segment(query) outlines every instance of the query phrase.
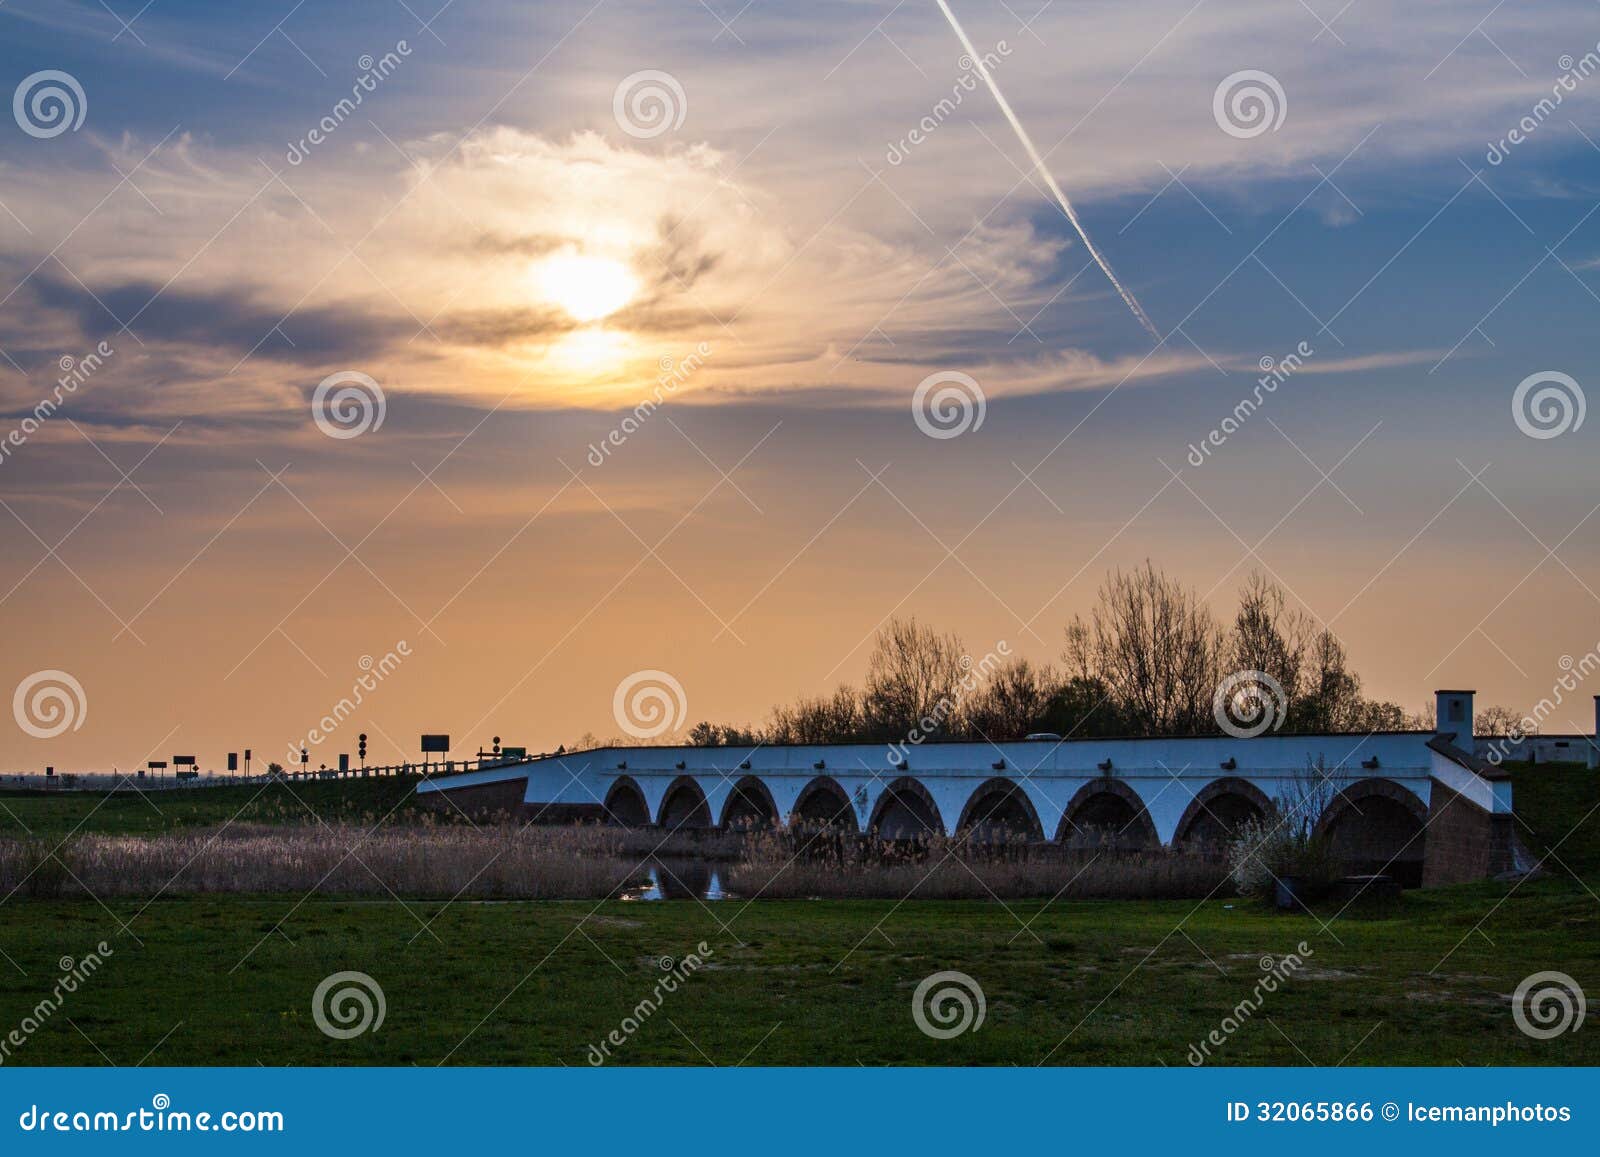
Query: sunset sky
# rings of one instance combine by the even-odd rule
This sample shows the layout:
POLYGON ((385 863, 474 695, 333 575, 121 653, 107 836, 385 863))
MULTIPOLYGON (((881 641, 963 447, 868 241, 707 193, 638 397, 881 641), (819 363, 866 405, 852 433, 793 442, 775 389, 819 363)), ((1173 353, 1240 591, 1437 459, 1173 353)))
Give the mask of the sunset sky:
MULTIPOLYGON (((1539 427, 1518 384, 1544 373, 1573 408, 1600 383, 1600 74, 1596 4, 1362 0, 950 3, 1095 245, 1163 337, 1152 339, 1095 264, 935 3, 280 1, 252 4, 6 0, 0 7, 0 61, 14 116, 0 119, 0 585, 7 694, 39 672, 67 672, 84 690, 77 726, 51 738, 0 728, 0 771, 129 767, 184 751, 217 768, 229 749, 281 760, 377 659, 409 649, 352 720, 311 753, 330 765, 367 730, 376 760, 414 758, 419 731, 451 732, 458 754, 496 736, 534 748, 618 733, 612 695, 635 671, 664 670, 684 688, 686 720, 760 721, 772 704, 860 680, 874 630, 893 613, 957 630, 975 656, 997 646, 1048 661, 1108 570, 1152 559, 1230 616, 1240 580, 1261 569, 1343 640, 1370 693, 1417 709, 1437 686, 1477 687, 1482 701, 1526 709, 1600 639, 1600 415, 1539 427), (915 408, 919 383, 939 373, 967 375, 984 402, 957 433, 915 408), (359 432, 335 424, 317 385, 335 374, 382 390, 382 422, 359 432), (1232 123, 1225 82, 1244 71, 1270 76, 1281 124, 1232 123), (82 124, 56 124, 24 98, 47 69, 77 83, 82 124), (1206 455, 1196 451, 1274 364, 1303 348, 1300 365, 1206 455), (110 352, 35 430, 4 442, 101 342, 110 352), (607 443, 666 377, 665 404, 607 443)), ((1548 730, 1589 729, 1592 686, 1548 730)))

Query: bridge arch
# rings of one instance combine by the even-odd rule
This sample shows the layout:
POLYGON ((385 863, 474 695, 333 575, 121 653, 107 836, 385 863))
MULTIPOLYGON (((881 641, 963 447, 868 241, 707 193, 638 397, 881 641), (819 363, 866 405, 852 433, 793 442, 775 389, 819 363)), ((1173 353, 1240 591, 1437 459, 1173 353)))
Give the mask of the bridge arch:
POLYGON ((1413 887, 1421 885, 1428 813, 1427 807, 1415 793, 1391 780, 1373 777, 1349 785, 1331 800, 1316 823, 1315 834, 1327 840, 1333 857, 1351 874, 1385 874, 1395 877, 1402 885, 1413 887))
POLYGON ((613 783, 607 793, 603 806, 606 822, 626 827, 641 827, 650 825, 650 813, 643 791, 631 776, 620 776, 613 783))
POLYGON ((975 789, 962 811, 956 830, 978 843, 1003 842, 1020 838, 1043 841, 1044 837, 1041 821, 1033 804, 1015 781, 997 777, 985 781, 975 789))
POLYGON ((1223 777, 1209 783, 1196 793, 1175 828, 1173 842, 1201 845, 1216 845, 1226 842, 1240 826, 1251 820, 1262 819, 1273 812, 1273 803, 1256 785, 1238 777, 1223 777))
POLYGON ((837 781, 830 776, 818 776, 809 781, 802 789, 791 812, 794 821, 813 827, 844 828, 851 832, 858 831, 858 822, 849 796, 837 781))
POLYGON ((729 793, 723 808, 720 826, 725 830, 748 830, 776 827, 780 822, 779 813, 770 789, 757 776, 745 776, 736 782, 729 793))
POLYGON ((710 828, 712 824, 711 814, 704 791, 692 776, 685 775, 675 778, 665 791, 656 822, 661 826, 672 830, 681 829, 710 828))
POLYGON ((913 777, 905 776, 892 781, 879 796, 868 825, 869 830, 881 838, 889 840, 900 840, 945 833, 937 806, 928 790, 913 777))
POLYGON ((1084 784, 1067 804, 1056 837, 1057 842, 1070 847, 1118 847, 1134 849, 1159 847, 1160 839, 1143 800, 1133 788, 1121 780, 1102 778, 1084 784))

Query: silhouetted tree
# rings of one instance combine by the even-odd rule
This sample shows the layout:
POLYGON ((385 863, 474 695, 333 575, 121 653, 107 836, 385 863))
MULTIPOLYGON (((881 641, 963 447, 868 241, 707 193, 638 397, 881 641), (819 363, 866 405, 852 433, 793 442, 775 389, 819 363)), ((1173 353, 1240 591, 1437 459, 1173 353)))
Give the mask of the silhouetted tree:
POLYGON ((1103 584, 1088 622, 1077 616, 1067 630, 1065 659, 1080 677, 1100 680, 1108 687, 1121 713, 1139 734, 1164 735, 1205 733, 1216 730, 1212 705, 1221 670, 1224 636, 1207 607, 1179 583, 1158 571, 1149 563, 1129 573, 1114 571, 1103 584))
POLYGON ((1533 734, 1537 732, 1536 725, 1531 728, 1523 726, 1523 716, 1509 708, 1502 705, 1489 705, 1474 713, 1474 734, 1481 736, 1504 736, 1516 731, 1526 734, 1533 734))
POLYGON ((701 721, 693 726, 688 733, 688 743, 692 746, 710 747, 755 745, 761 740, 751 729, 730 725, 712 723, 708 721, 701 721))
POLYGON ((1309 689, 1305 670, 1307 653, 1311 649, 1314 630, 1311 618, 1301 610, 1288 608, 1285 589, 1254 572, 1245 582, 1229 641, 1229 665, 1233 671, 1260 671, 1277 682, 1285 694, 1285 716, 1291 724, 1309 689))
POLYGON ((1299 697, 1291 723, 1293 729, 1314 732, 1340 732, 1360 730, 1365 715, 1360 678, 1348 670, 1345 648, 1331 632, 1323 631, 1315 636, 1309 648, 1305 685, 1299 697))
POLYGON ((1035 668, 1026 658, 1012 658, 1005 663, 962 704, 961 728, 969 737, 997 742, 1021 738, 1030 732, 1044 729, 1044 721, 1059 679, 1052 667, 1035 668))
POLYGON ((914 620, 894 618, 880 631, 869 660, 863 704, 866 731, 873 739, 898 740, 916 729, 933 739, 946 729, 963 673, 961 662, 963 651, 960 640, 952 634, 941 635, 914 620), (922 720, 947 721, 928 735, 922 720))
POLYGON ((1124 735, 1134 733, 1134 727, 1122 712, 1108 685, 1098 679, 1076 676, 1064 680, 1053 691, 1046 711, 1038 730, 1056 733, 1068 738, 1086 738, 1124 735))
MULTIPOLYGON (((689 743, 702 746, 903 741, 915 733, 918 741, 955 737, 1006 742, 1040 730, 1074 738, 1120 735, 1217 734, 1214 699, 1222 679, 1232 671, 1264 671, 1282 686, 1286 729, 1313 732, 1361 732, 1432 727, 1432 707, 1410 716, 1398 704, 1368 700, 1338 638, 1291 604, 1282 586, 1254 573, 1244 583, 1234 619, 1225 631, 1197 596, 1147 562, 1131 572, 1112 571, 1102 585, 1086 620, 1077 616, 1066 629, 1065 672, 1015 656, 999 664, 964 665, 960 639, 908 619, 893 618, 876 636, 863 691, 844 685, 829 693, 775 708, 762 729, 701 721, 690 730, 689 743)), ((1505 708, 1491 708, 1478 715, 1479 728, 1506 730, 1520 720, 1505 708)), ((576 751, 601 745, 593 735, 584 735, 576 751)))
POLYGON ((775 708, 765 735, 769 743, 833 743, 854 741, 865 737, 865 725, 861 696, 848 685, 840 687, 830 696, 802 699, 792 706, 775 708))

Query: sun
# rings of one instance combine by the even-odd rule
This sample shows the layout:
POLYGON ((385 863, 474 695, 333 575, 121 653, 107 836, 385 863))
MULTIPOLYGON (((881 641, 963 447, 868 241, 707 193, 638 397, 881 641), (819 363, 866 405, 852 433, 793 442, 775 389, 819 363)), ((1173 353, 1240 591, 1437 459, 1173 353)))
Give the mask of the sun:
POLYGON ((575 253, 562 253, 545 258, 535 267, 534 276, 537 289, 546 300, 562 308, 577 322, 586 323, 604 318, 626 305, 639 290, 639 282, 627 265, 613 258, 575 253))

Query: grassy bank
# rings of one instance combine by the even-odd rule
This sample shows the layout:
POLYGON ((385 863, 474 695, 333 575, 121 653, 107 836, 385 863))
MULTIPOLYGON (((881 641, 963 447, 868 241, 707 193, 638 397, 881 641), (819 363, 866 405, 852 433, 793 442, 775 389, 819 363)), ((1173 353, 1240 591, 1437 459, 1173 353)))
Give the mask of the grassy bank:
MULTIPOLYGON (((438 850, 508 836, 421 825, 405 783, 349 781, 268 789, 228 788, 154 800, 6 794, 0 800, 38 839, 92 833, 108 850, 156 836, 163 854, 206 848, 211 830, 237 815, 250 821, 235 836, 277 875, 315 886, 331 865, 338 894, 160 896, 132 876, 139 861, 105 860, 106 879, 126 874, 122 887, 66 900, 15 894, 0 917, 0 1034, 24 1028, 5 1064, 585 1064, 589 1047, 635 1019, 609 1063, 1183 1064, 1214 1029, 1223 1035, 1208 1064, 1600 1064, 1600 1038, 1591 1027, 1539 1042, 1517 1029, 1508 995, 1530 974, 1558 969, 1600 994, 1600 796, 1596 776, 1576 767, 1514 768, 1522 840, 1538 855, 1552 852, 1545 879, 1411 892, 1389 909, 1281 916, 1236 899, 1168 900, 898 900, 601 902, 392 899, 380 885, 350 896, 368 872, 310 814, 363 831, 392 812, 379 873, 455 886, 438 850), (967 973, 985 994, 983 1026, 946 1041, 925 1035, 912 1017, 913 992, 924 978, 947 969, 967 973), (383 1026, 348 1041, 327 1037, 313 1019, 313 992, 326 976, 352 970, 369 974, 384 992, 383 1026), (664 956, 680 963, 703 942, 705 965, 641 1016, 641 1002, 656 995, 664 956), (111 951, 98 971, 40 1016, 63 970, 104 943, 111 951), (1260 995, 1264 956, 1278 965, 1304 941, 1304 964, 1242 1016, 1240 1004, 1260 995)), ((542 836, 505 854, 565 855, 542 836)), ((645 832, 615 835, 627 855, 645 832)), ((200 863, 204 871, 234 870, 227 859, 200 863)), ((952 888, 968 873, 947 863, 952 888)))
POLYGON ((247 823, 315 822, 315 816, 330 822, 375 822, 387 816, 393 823, 414 820, 424 814, 415 797, 416 776, 195 787, 152 791, 126 789, 113 792, 41 790, 0 790, 0 837, 35 836, 59 841, 70 833, 153 834, 226 823, 231 820, 247 823))
POLYGON ((614 1052, 614 1063, 1047 1064, 1185 1064, 1188 1052, 1253 992, 1264 955, 1279 960, 1306 941, 1306 963, 1215 1049, 1213 1064, 1600 1064, 1600 1035, 1588 1030, 1536 1042, 1515 1028, 1507 995, 1531 972, 1558 967, 1600 991, 1600 909, 1589 895, 1550 879, 1509 892, 1503 884, 1410 894, 1385 918, 1338 917, 1325 932, 1315 920, 1220 902, 975 902, 551 903, 413 903, 231 898, 108 903, 12 901, 0 940, 0 1025, 17 1025, 50 989, 63 954, 79 959, 105 938, 114 954, 7 1062, 20 1064, 238 1064, 576 1064, 654 990, 664 956, 680 961, 705 941, 707 962, 614 1052), (312 1020, 312 991, 325 976, 346 969, 369 973, 386 994, 382 1028, 345 1042, 324 1036, 312 1020), (982 1028, 943 1042, 924 1035, 912 1021, 912 991, 925 976, 954 968, 980 984, 988 1006, 982 1028))
POLYGON ((1600 771, 1592 771, 1580 764, 1506 764, 1513 777, 1513 795, 1520 837, 1535 857, 1545 859, 1547 870, 1556 875, 1600 876, 1600 771))

